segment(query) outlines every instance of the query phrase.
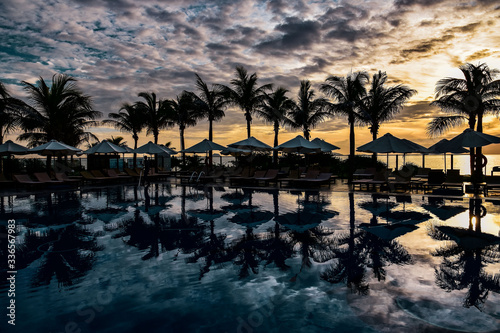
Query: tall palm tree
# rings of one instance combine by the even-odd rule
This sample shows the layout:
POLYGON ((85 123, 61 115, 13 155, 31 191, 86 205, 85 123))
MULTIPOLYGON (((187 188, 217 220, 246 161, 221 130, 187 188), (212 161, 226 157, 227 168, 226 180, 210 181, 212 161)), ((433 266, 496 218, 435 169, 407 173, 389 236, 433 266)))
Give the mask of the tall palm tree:
MULTIPOLYGON (((134 149, 137 149, 139 134, 145 126, 145 121, 143 113, 137 108, 133 105, 128 103, 124 103, 120 109, 118 113, 111 113, 107 116, 111 119, 105 119, 102 123, 107 125, 111 125, 115 128, 123 132, 131 133, 134 141, 134 149)), ((137 154, 134 152, 133 163, 135 169, 136 166, 136 158, 137 154)))
POLYGON ((20 127, 24 130, 23 134, 19 135, 19 139, 29 141, 29 146, 31 147, 48 142, 54 139, 73 146, 77 146, 92 139, 98 140, 92 133, 85 131, 88 127, 98 125, 96 119, 101 116, 101 112, 95 110, 90 96, 84 94, 77 86, 75 78, 62 74, 55 74, 52 78, 52 83, 48 85, 41 76, 36 85, 25 81, 22 83, 31 103, 31 107, 23 112, 20 127))
MULTIPOLYGON (((290 125, 292 124, 291 120, 287 116, 287 115, 293 107, 293 101, 285 95, 289 91, 281 86, 274 91, 270 93, 265 92, 261 103, 255 111, 257 116, 261 118, 266 122, 273 124, 274 132, 274 146, 278 146, 278 137, 280 125, 290 125)), ((278 150, 273 151, 273 163, 277 163, 278 150)))
POLYGON ((124 146, 126 145, 126 141, 122 141, 125 139, 121 136, 116 136, 118 137, 111 136, 110 138, 106 138, 107 141, 114 144, 118 146, 124 146))
MULTIPOLYGON (((322 84, 321 91, 335 100, 331 105, 331 112, 335 115, 346 116, 350 127, 350 143, 349 166, 349 170, 354 170, 355 146, 355 135, 354 128, 355 124, 359 122, 361 117, 360 112, 360 107, 361 101, 366 95, 366 90, 365 85, 369 80, 369 76, 367 72, 362 71, 351 73, 344 77, 336 76, 331 76, 326 79, 326 83, 322 84)), ((349 175, 349 182, 352 182, 352 172, 349 175)))
MULTIPOLYGON (((225 115, 224 111, 229 102, 226 97, 223 86, 217 85, 212 85, 211 89, 201 78, 198 74, 195 74, 197 79, 196 82, 196 87, 199 92, 197 94, 190 92, 196 109, 203 114, 203 117, 208 119, 209 123, 209 140, 213 142, 213 121, 220 121, 225 115)), ((209 158, 212 162, 212 152, 209 152, 209 158)))
MULTIPOLYGON (((469 128, 482 132, 483 128, 483 115, 488 114, 498 114, 500 111, 500 80, 493 80, 500 72, 496 69, 491 70, 485 63, 475 65, 467 63, 459 67, 464 76, 463 79, 450 77, 442 79, 437 82, 435 92, 436 100, 431 103, 432 106, 437 106, 443 111, 450 114, 447 116, 440 116, 433 119, 429 124, 427 130, 429 135, 434 136, 440 135, 453 127, 461 125, 467 121, 469 128)), ((470 149, 471 158, 475 152, 478 164, 481 159, 482 149, 479 147, 470 149)), ((482 178, 482 168, 477 168, 475 177, 482 178)))
MULTIPOLYGON (((171 120, 179 127, 180 137, 180 143, 181 151, 185 149, 185 145, 184 134, 186 128, 191 126, 195 126, 199 119, 203 118, 203 114, 199 109, 195 107, 193 100, 193 94, 185 91, 184 91, 174 99, 168 101, 170 109, 171 109, 170 114, 171 120)), ((182 156, 183 164, 185 164, 185 154, 186 153, 182 152, 182 156)))
MULTIPOLYGON (((377 139, 379 129, 382 123, 393 119, 397 113, 401 111, 404 105, 417 91, 412 89, 407 86, 401 84, 389 87, 385 85, 387 81, 387 73, 380 71, 374 74, 368 94, 363 100, 362 107, 364 112, 362 114, 365 118, 361 120, 368 125, 373 140, 377 139)), ((375 164, 377 159, 377 154, 373 152, 373 160, 375 164)))
POLYGON ((242 66, 236 66, 236 78, 232 79, 230 82, 234 89, 224 86, 223 87, 231 103, 238 106, 244 112, 247 124, 247 137, 251 137, 251 130, 252 114, 259 105, 265 91, 271 89, 273 85, 268 84, 258 87, 257 84, 258 78, 256 73, 249 75, 246 69, 242 66))
POLYGON ((0 82, 0 144, 3 144, 3 141, 6 135, 10 133, 20 125, 21 111, 27 108, 27 105, 22 101, 18 99, 11 97, 8 91, 2 82, 0 82))
POLYGON ((326 118, 330 116, 330 114, 327 108, 327 100, 323 98, 315 98, 315 91, 311 88, 311 84, 309 80, 302 80, 300 86, 297 101, 292 107, 289 116, 292 121, 291 124, 293 128, 302 128, 305 139, 310 140, 310 130, 326 118))
POLYGON ((160 100, 157 101, 157 97, 155 93, 142 92, 137 95, 145 100, 143 101, 139 101, 135 103, 135 107, 141 112, 142 112, 145 119, 147 134, 152 134, 154 138, 154 143, 158 145, 158 138, 160 130, 173 126, 175 124, 169 120, 168 109, 168 104, 166 101, 160 100))

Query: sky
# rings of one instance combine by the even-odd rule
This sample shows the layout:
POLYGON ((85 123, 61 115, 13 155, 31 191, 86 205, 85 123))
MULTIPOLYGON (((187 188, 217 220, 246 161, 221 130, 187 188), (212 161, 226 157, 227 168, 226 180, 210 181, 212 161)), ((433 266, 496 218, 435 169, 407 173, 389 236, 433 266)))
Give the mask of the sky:
MULTIPOLYGON (((173 99, 184 90, 195 91, 195 72, 207 83, 229 85, 237 65, 243 65, 251 73, 257 72, 259 85, 270 83, 287 88, 289 97, 296 99, 300 80, 311 80, 318 97, 322 97, 318 87, 330 75, 344 76, 351 72, 367 71, 371 76, 380 70, 388 73, 389 85, 404 84, 418 91, 395 119, 382 125, 378 136, 388 133, 428 146, 443 138, 451 138, 463 130, 465 125, 436 138, 427 137, 426 126, 432 118, 441 114, 439 109, 428 105, 433 101, 436 81, 446 77, 462 77, 458 67, 467 62, 475 64, 486 63, 491 69, 500 69, 500 4, 493 0, 472 1, 440 0, 309 1, 301 0, 236 1, 214 0, 195 1, 103 0, 3 0, 0 5, 0 78, 13 96, 27 100, 20 81, 36 82, 41 77, 49 81, 56 72, 74 76, 81 91, 93 98, 95 109, 105 113, 118 112, 122 104, 141 100, 137 95, 141 92, 155 92, 160 99, 173 99)), ((231 107, 222 121, 214 124, 214 141, 224 145, 246 138, 246 124, 243 111, 231 107)), ((340 147, 340 154, 347 154, 349 148, 347 119, 332 117, 312 130, 311 138, 320 137, 340 147)), ((272 146, 273 140, 273 127, 254 117, 251 134, 272 146)), ((202 120, 197 126, 186 129, 186 147, 208 137, 208 122, 202 120)), ((121 135, 132 146, 132 136, 104 126, 89 129, 101 139, 121 135)), ((178 128, 162 131, 159 143, 172 142, 172 147, 180 148, 178 128)), ((484 132, 500 136, 499 119, 489 115, 485 120, 484 132)), ((356 147, 372 140, 368 127, 357 127, 356 132, 356 147)), ((280 132, 280 143, 303 133, 282 128, 280 132)), ((153 140, 143 132, 140 136, 139 145, 153 140)), ((500 153, 500 147, 486 146, 486 153, 500 153)))

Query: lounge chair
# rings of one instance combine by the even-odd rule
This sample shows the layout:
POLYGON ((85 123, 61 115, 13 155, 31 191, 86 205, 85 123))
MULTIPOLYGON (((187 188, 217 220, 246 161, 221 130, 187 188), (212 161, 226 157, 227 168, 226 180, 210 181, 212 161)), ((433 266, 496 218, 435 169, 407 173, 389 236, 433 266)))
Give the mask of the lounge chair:
POLYGON ((21 184, 28 185, 44 185, 44 183, 38 181, 34 181, 26 174, 21 174, 17 175, 13 175, 14 180, 21 184))
POLYGON ((0 173, 0 185, 2 185, 2 187, 7 185, 15 183, 14 182, 14 181, 7 179, 4 174, 0 173))
POLYGON ((282 178, 278 178, 277 181, 278 182, 280 187, 283 185, 283 182, 288 183, 290 183, 300 178, 299 170, 297 169, 293 169, 291 170, 290 170, 287 177, 282 178))
POLYGON ((113 169, 105 169, 104 171, 106 172, 109 177, 116 179, 124 180, 128 180, 132 179, 132 177, 127 175, 126 174, 122 175, 117 174, 115 170, 113 169))
POLYGON ((55 173, 55 177, 56 179, 65 183, 72 184, 79 184, 81 181, 81 179, 69 178, 65 173, 61 172, 62 173, 55 173))
POLYGON ((460 174, 460 170, 454 169, 449 169, 451 170, 447 170, 445 181, 443 182, 441 187, 446 189, 451 188, 457 188, 461 190, 463 190, 463 182, 462 178, 460 174))
POLYGON ((128 168, 124 168, 125 173, 130 176, 135 178, 139 178, 140 174, 138 173, 133 169, 128 168))
POLYGON ((111 177, 104 174, 99 170, 90 170, 90 172, 94 177, 98 179, 111 180, 117 180, 113 177, 111 177))
POLYGON ((53 184, 62 184, 65 182, 58 180, 52 180, 46 172, 36 172, 38 173, 34 173, 35 178, 40 182, 42 183, 53 184))
POLYGON ((328 185, 328 187, 330 187, 330 183, 332 179, 333 174, 329 172, 322 172, 324 173, 319 173, 317 177, 313 178, 307 178, 307 177, 300 179, 294 180, 294 184, 306 186, 320 186, 324 184, 328 185))
POLYGON ((265 174, 265 175, 261 177, 256 177, 255 175, 253 181, 257 183, 258 185, 260 182, 264 182, 266 186, 267 185, 271 182, 276 181, 278 177, 279 170, 277 169, 269 169, 265 174))
POLYGON ((108 177, 97 177, 88 171, 81 171, 80 174, 82 175, 83 179, 87 181, 100 182, 105 181, 111 179, 108 177))
POLYGON ((444 172, 441 170, 430 170, 429 172, 427 181, 422 184, 422 185, 424 192, 427 190, 431 190, 437 188, 441 188, 445 178, 444 172))
POLYGON ((401 189, 406 192, 409 189, 411 189, 411 183, 410 178, 401 176, 401 175, 396 173, 395 176, 388 180, 388 185, 391 192, 395 192, 399 189, 401 189))

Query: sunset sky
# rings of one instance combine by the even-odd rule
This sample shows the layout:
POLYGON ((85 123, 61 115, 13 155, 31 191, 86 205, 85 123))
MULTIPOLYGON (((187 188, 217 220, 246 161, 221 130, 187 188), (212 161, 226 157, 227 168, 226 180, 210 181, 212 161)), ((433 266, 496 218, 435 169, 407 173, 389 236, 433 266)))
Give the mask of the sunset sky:
MULTIPOLYGON (((475 1, 437 0, 318 1, 284 0, 206 1, 68 0, 5 0, 0 3, 0 77, 13 96, 24 99, 25 95, 20 85, 22 80, 34 83, 40 76, 49 81, 54 73, 64 73, 77 78, 79 87, 94 99, 95 108, 105 114, 118 111, 122 103, 138 101, 137 93, 144 91, 154 91, 160 99, 174 98, 184 90, 194 90, 195 72, 206 82, 229 85, 236 65, 243 65, 250 73, 257 72, 260 84, 272 83, 289 89, 289 97, 296 98, 300 79, 309 79, 320 97, 319 86, 329 75, 345 75, 352 71, 366 70, 372 75, 379 70, 386 71, 392 84, 403 83, 418 91, 395 120, 382 125, 378 136, 388 133, 428 146, 442 138, 450 138, 462 131, 465 126, 449 132, 438 138, 428 138, 425 129, 429 121, 440 113, 438 109, 429 107, 437 80, 446 77, 462 77, 457 67, 466 62, 476 64, 484 62, 491 68, 500 69, 500 3, 492 0, 475 1)), ((227 109, 225 118, 214 126, 214 141, 224 145, 246 138, 245 119, 240 109, 227 109)), ((320 137, 340 147, 340 153, 348 154, 348 128, 346 119, 332 118, 311 131, 312 138, 320 137)), ((195 127, 186 129, 186 145, 190 146, 208 136, 208 122, 202 121, 195 127)), ((272 127, 255 118, 251 134, 272 146, 272 127)), ((90 129, 101 139, 118 135, 124 136, 129 145, 133 145, 132 136, 104 127, 90 129)), ((178 128, 161 132, 160 143, 171 141, 173 147, 180 148, 178 128)), ((490 116, 486 118, 484 132, 500 136, 499 119, 490 116)), ((356 147, 372 139, 367 127, 358 127, 356 133, 356 147)), ((281 130, 280 138, 281 143, 302 133, 298 131, 281 130)), ((486 152, 500 152, 500 146, 487 148, 486 152)), ((139 144, 151 141, 143 132, 139 144)))

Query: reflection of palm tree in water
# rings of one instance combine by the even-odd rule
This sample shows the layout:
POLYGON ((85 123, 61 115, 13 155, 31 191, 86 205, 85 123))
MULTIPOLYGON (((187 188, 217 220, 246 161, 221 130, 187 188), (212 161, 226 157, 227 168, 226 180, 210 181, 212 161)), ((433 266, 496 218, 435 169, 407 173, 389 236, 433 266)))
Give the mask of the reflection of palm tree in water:
POLYGON ((95 252, 102 250, 102 247, 97 244, 95 233, 77 224, 73 224, 63 229, 51 229, 41 236, 29 231, 26 236, 24 243, 17 252, 16 264, 18 269, 20 269, 27 266, 40 257, 41 261, 33 280, 33 286, 49 285, 54 275, 55 275, 60 285, 67 286, 73 285, 75 280, 83 277, 92 267, 95 260, 95 252))
POLYGON ((492 244, 500 244, 500 238, 489 234, 482 234, 481 229, 481 217, 485 216, 486 210, 481 204, 481 199, 470 199, 469 207, 469 224, 468 229, 443 226, 437 226, 429 231, 430 236, 439 240, 454 240, 455 242, 434 251, 431 255, 443 257, 443 263, 435 269, 436 283, 439 287, 449 292, 468 288, 467 294, 462 305, 467 308, 473 306, 482 311, 490 291, 500 293, 500 274, 490 275, 483 269, 488 264, 500 262, 498 246, 492 244))
POLYGON ((350 228, 348 234, 337 236, 330 249, 331 252, 330 257, 338 260, 320 275, 322 278, 331 283, 338 283, 343 282, 350 288, 351 292, 356 292, 363 295, 369 294, 369 286, 366 280, 366 270, 365 266, 372 268, 374 276, 380 281, 385 279, 386 272, 384 267, 391 263, 400 264, 407 264, 411 262, 411 258, 407 251, 395 240, 384 240, 369 232, 359 230, 355 228, 355 214, 354 197, 353 193, 349 193, 350 211, 350 228))

